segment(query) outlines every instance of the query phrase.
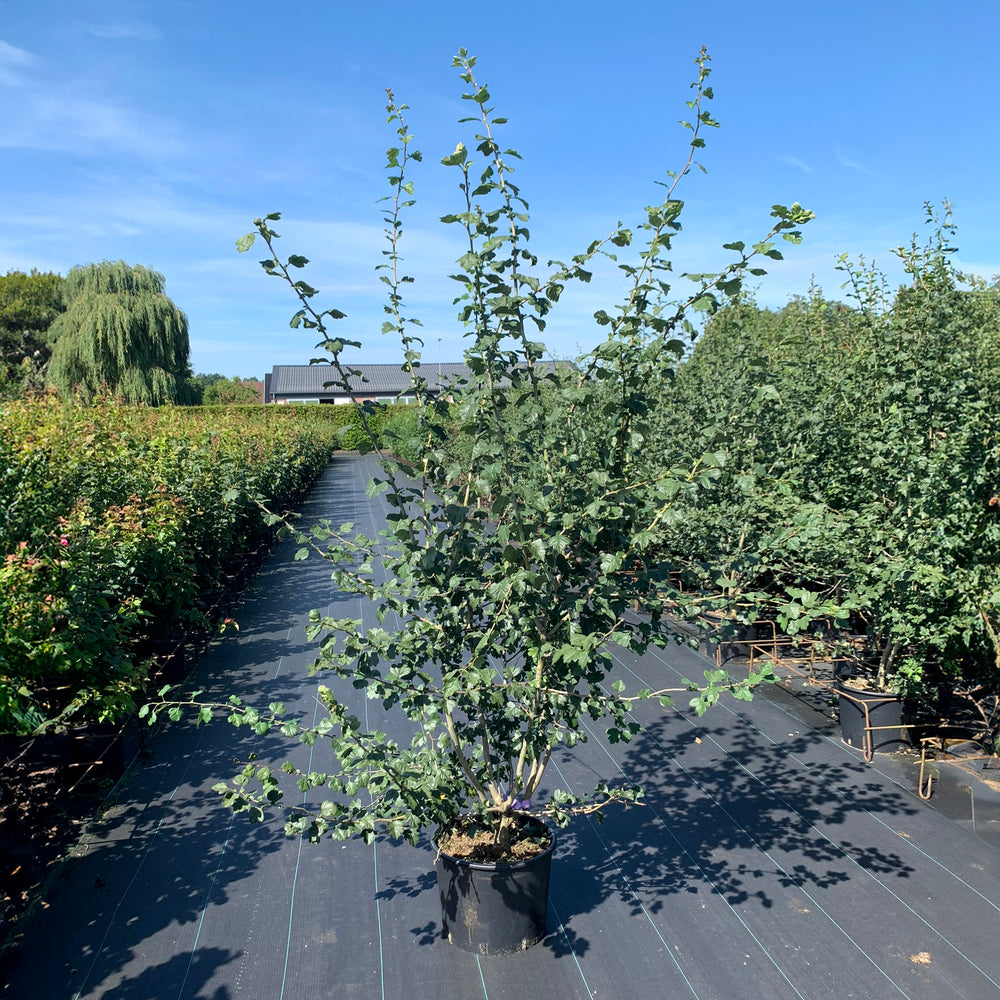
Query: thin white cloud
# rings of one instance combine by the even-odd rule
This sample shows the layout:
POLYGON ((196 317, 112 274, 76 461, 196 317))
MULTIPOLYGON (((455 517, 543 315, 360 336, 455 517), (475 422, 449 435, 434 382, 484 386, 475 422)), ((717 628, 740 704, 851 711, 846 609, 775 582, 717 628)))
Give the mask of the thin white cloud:
POLYGON ((128 154, 157 161, 182 154, 186 149, 172 124, 114 102, 97 98, 71 97, 64 93, 33 92, 17 103, 0 134, 0 148, 45 150, 85 154, 114 152, 128 154))
POLYGON ((141 41, 150 41, 158 39, 161 34, 158 29, 150 25, 134 22, 121 22, 105 24, 89 24, 89 32, 96 37, 113 40, 124 39, 133 39, 141 41))
POLYGON ((105 217, 119 224, 130 226, 145 234, 167 233, 196 234, 203 239, 222 233, 237 232, 240 223, 235 216, 205 208, 194 203, 182 201, 169 191, 153 192, 132 191, 123 193, 120 197, 108 196, 103 206, 105 217))
MULTIPOLYGON (((382 254, 388 247, 384 223, 360 223, 346 220, 318 221, 284 218, 278 230, 286 234, 287 250, 292 251, 292 241, 298 245, 295 251, 317 260, 321 258, 358 265, 374 270, 375 266, 385 262, 382 254)), ((454 270, 454 261, 468 248, 459 237, 448 232, 444 226, 433 228, 412 225, 405 228, 399 251, 403 258, 401 269, 405 274, 408 270, 421 271, 447 269, 454 270)))
POLYGON ((4 120, 0 135, 0 148, 53 151, 86 155, 129 154, 158 162, 186 153, 186 146, 177 138, 177 128, 173 123, 130 107, 125 101, 90 92, 87 86, 60 78, 59 67, 23 50, 0 40, 0 100, 4 107, 4 120), (2 97, 3 89, 17 89, 16 99, 2 97))
MULTIPOLYGON (((229 248, 246 224, 238 215, 184 200, 174 192, 161 186, 144 184, 138 178, 131 186, 117 177, 99 177, 96 182, 69 191, 38 194, 22 201, 19 209, 8 216, 8 232, 17 232, 21 248, 48 248, 51 257, 65 266, 80 262, 81 256, 119 255, 121 251, 112 248, 124 239, 129 240, 125 246, 133 247, 149 241, 169 240, 172 254, 179 238, 194 239, 201 245, 229 248)), ((0 232, 0 252, 11 240, 0 232)))
POLYGON ((75 239, 91 239, 109 236, 120 236, 125 237, 137 235, 140 231, 136 226, 126 221, 106 216, 98 217, 75 211, 72 216, 49 215, 35 213, 9 216, 9 223, 21 229, 21 239, 32 236, 44 238, 50 234, 58 234, 62 241, 71 241, 75 239))
POLYGON ((37 62, 37 58, 27 51, 16 47, 0 40, 0 86, 21 87, 25 86, 28 78, 20 71, 30 67, 37 62))
POLYGON ((981 262, 967 262, 959 258, 954 261, 957 269, 967 274, 976 275, 990 281, 1000 276, 1000 260, 985 263, 981 262))
POLYGON ((788 155, 782 155, 778 157, 779 161, 796 168, 806 173, 812 173, 812 168, 804 161, 796 157, 788 155))
POLYGON ((872 171, 862 164, 849 158, 842 152, 838 150, 835 155, 837 160, 842 166, 860 173, 866 176, 872 176, 872 171))

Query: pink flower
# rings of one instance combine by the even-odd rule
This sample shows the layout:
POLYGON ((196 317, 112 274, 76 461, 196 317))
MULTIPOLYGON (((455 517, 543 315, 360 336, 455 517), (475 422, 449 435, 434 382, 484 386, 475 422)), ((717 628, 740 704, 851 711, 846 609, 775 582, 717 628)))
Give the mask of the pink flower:
POLYGON ((69 544, 68 538, 66 536, 62 536, 61 538, 60 536, 60 544, 63 546, 68 546, 69 544))

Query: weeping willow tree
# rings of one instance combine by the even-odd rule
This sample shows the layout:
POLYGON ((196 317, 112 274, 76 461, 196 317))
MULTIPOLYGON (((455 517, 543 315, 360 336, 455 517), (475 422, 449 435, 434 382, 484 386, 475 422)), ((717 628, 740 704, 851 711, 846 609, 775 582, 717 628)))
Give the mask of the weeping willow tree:
POLYGON ((65 278, 64 293, 68 308, 54 323, 49 333, 55 343, 48 371, 48 382, 64 394, 72 394, 88 403, 102 391, 132 402, 152 405, 193 402, 187 318, 165 294, 163 275, 142 266, 106 261, 73 268, 65 278))

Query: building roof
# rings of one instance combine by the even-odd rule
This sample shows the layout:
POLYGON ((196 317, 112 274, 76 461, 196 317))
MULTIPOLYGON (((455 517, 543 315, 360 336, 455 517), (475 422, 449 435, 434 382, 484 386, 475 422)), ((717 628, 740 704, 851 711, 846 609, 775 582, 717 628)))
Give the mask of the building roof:
MULTIPOLYGON (((345 395, 342 386, 323 386, 338 377, 330 364, 317 365, 275 365, 272 370, 268 392, 273 396, 300 396, 345 395)), ((397 364, 351 364, 343 367, 362 373, 348 379, 353 394, 363 397, 400 394, 412 388, 410 375, 397 364)), ((416 370, 426 380, 431 391, 437 391, 469 376, 470 370, 466 365, 458 363, 425 363, 416 370)))

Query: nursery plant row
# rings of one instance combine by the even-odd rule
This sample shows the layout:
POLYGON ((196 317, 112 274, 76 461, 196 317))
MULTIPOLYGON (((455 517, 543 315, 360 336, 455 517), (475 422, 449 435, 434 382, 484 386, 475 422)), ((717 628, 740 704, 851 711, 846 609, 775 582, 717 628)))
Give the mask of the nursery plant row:
POLYGON ((352 407, 137 407, 106 400, 85 408, 47 396, 3 404, 0 420, 0 733, 23 733, 123 718, 132 711, 149 681, 148 651, 167 637, 195 637, 221 625, 213 610, 221 591, 242 579, 274 537, 266 510, 281 513, 293 507, 339 447, 357 447, 357 415, 352 407))
POLYGON ((775 312, 741 299, 718 311, 664 392, 656 415, 652 456, 708 453, 719 458, 709 487, 693 491, 675 506, 658 543, 657 555, 683 584, 728 615, 729 635, 782 634, 826 639, 851 675, 863 674, 866 687, 900 694, 918 711, 932 718, 951 708, 956 691, 992 740, 1000 727, 1000 351, 1000 285, 963 276, 952 264, 952 222, 928 209, 929 238, 896 251, 913 281, 895 290, 876 269, 844 259, 845 301, 830 301, 814 290, 775 312))

